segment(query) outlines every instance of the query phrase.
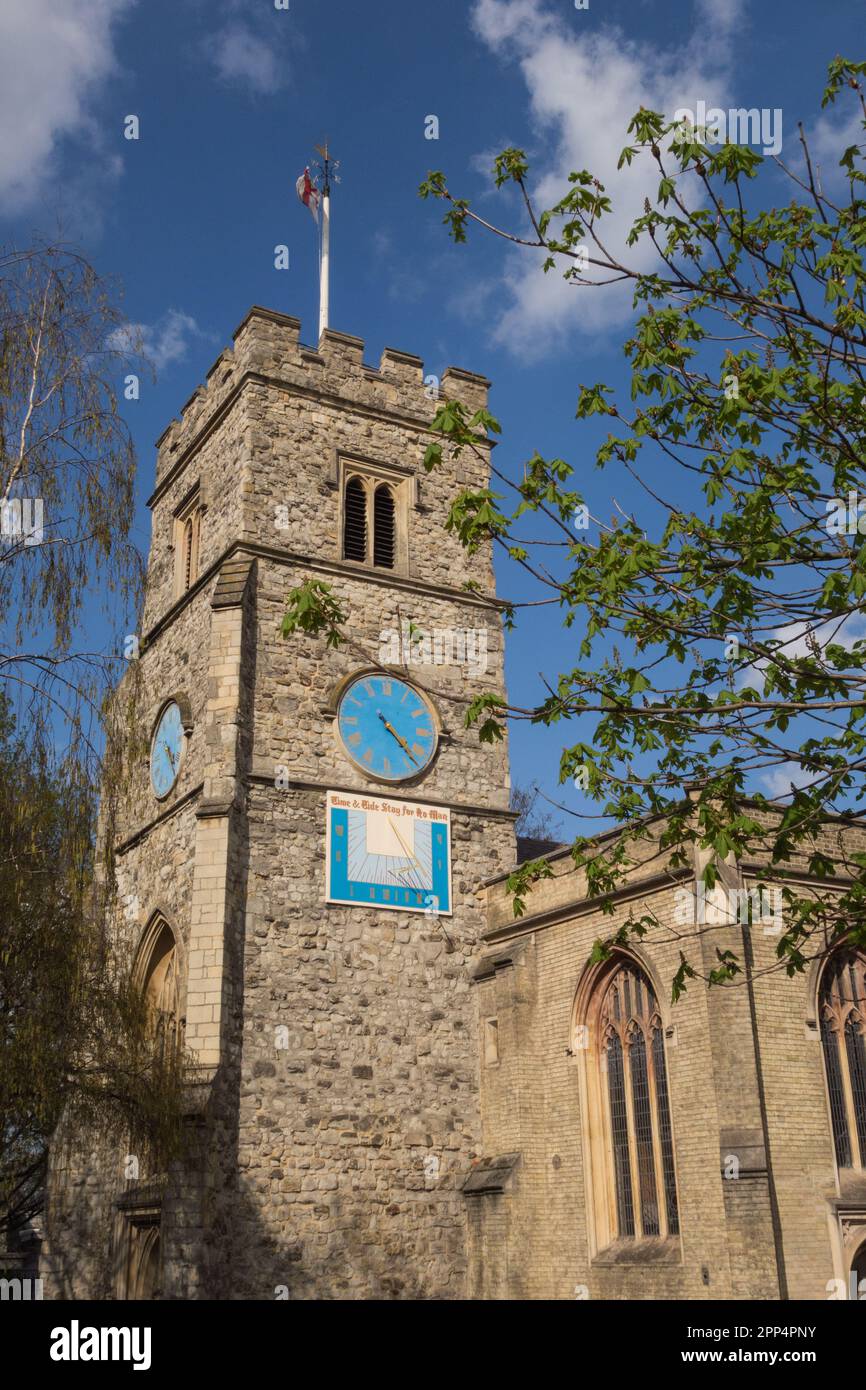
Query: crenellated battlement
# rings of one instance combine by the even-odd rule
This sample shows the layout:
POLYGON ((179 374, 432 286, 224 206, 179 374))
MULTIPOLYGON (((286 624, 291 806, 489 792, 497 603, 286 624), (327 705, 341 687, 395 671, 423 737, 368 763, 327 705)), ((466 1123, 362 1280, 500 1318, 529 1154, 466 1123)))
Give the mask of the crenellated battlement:
POLYGON ((472 411, 486 406, 489 381, 484 377, 456 367, 447 367, 440 380, 426 375, 421 357, 389 347, 384 348, 377 368, 364 362, 364 339, 326 328, 316 349, 300 342, 301 321, 294 317, 254 305, 234 332, 232 346, 224 349, 196 390, 156 442, 158 483, 247 378, 266 379, 303 392, 343 400, 422 422, 432 420, 441 398, 461 400, 472 411))

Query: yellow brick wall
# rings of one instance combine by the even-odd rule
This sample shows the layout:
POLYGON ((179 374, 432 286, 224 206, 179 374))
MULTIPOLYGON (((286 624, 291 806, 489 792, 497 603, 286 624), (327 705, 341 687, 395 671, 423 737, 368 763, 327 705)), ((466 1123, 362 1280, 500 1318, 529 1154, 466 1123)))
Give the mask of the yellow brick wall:
MULTIPOLYGON (((583 881, 566 855, 555 860, 555 878, 539 884, 528 899, 526 918, 514 920, 502 881, 488 886, 489 926, 477 973, 479 1018, 498 1022, 499 1058, 493 1065, 480 1060, 484 1157, 519 1153, 514 1173, 500 1194, 468 1195, 472 1295, 484 1298, 825 1299, 829 1281, 844 1274, 839 1255, 839 1200, 819 1035, 809 1020, 810 976, 789 977, 774 966, 777 935, 761 926, 717 925, 683 942, 676 890, 695 887, 691 877, 661 885, 651 880, 660 865, 645 853, 631 880, 631 900, 619 902, 612 917, 582 899, 583 881), (635 951, 653 981, 666 1029, 666 1056, 678 1189, 680 1237, 653 1251, 646 1246, 612 1258, 591 1248, 590 1183, 581 1109, 580 1053, 570 1054, 575 996, 595 940, 610 937, 630 914, 651 913, 657 921, 635 951), (681 945, 696 969, 706 974, 716 963, 716 947, 733 949, 748 968, 734 985, 710 987, 694 979, 675 1006, 669 1000, 681 945), (737 1178, 723 1176, 725 1159, 746 1155, 737 1178)), ((727 881, 742 884, 734 866, 726 866, 727 881)))

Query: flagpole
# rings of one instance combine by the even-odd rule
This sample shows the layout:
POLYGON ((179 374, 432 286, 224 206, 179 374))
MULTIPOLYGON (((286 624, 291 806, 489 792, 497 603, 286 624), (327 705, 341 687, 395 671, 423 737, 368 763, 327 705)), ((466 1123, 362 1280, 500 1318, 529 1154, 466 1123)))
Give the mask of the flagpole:
POLYGON ((317 147, 322 157, 323 180, 322 201, 322 235, 320 265, 320 293, 319 338, 329 325, 329 279, 330 257, 330 190, 331 164, 327 141, 323 147, 317 147))
POLYGON ((326 182, 324 187, 322 205, 322 241, 320 267, 320 293, 319 338, 328 326, 329 312, 329 252, 330 230, 330 195, 329 186, 326 182))

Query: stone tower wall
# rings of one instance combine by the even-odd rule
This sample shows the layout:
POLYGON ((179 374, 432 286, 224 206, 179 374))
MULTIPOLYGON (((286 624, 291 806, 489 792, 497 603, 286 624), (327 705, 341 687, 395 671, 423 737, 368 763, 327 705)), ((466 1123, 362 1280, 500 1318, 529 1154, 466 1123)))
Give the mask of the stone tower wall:
MULTIPOLYGON (((480 1145, 477 1037, 469 964, 483 925, 479 883, 514 860, 506 747, 484 744, 462 726, 467 698, 485 689, 503 690, 502 636, 488 553, 469 559, 443 526, 456 487, 485 485, 488 460, 468 452, 428 475, 421 464, 436 403, 425 390, 420 360, 386 348, 378 370, 363 365, 361 340, 326 331, 317 352, 300 344, 298 320, 255 308, 159 445, 147 590, 141 626, 139 717, 147 742, 163 701, 180 695, 189 727, 179 780, 163 802, 153 798, 146 758, 135 761, 118 817, 118 932, 133 946, 157 911, 164 915, 179 942, 187 1039, 197 1082, 190 1105, 191 1160, 172 1174, 162 1200, 163 1297, 460 1296, 465 1292, 465 1209, 459 1187, 480 1145), (325 792, 352 787, 452 807, 453 915, 446 919, 325 904, 325 792), (441 750, 426 777, 398 789, 365 780, 341 753, 334 736, 333 692, 341 679, 379 659, 383 631, 405 620, 427 628, 484 630, 485 669, 441 665, 404 672, 431 692, 442 726, 441 750), (394 572, 371 570, 341 559, 341 479, 344 459, 392 470, 406 497, 408 544, 394 572), (321 638, 277 635, 288 592, 309 576, 331 584, 347 612, 347 645, 335 651, 321 638), (186 594, 175 594, 175 515, 197 486, 203 513, 197 581, 186 594)), ((154 1174, 128 1184, 114 1154, 88 1161, 103 1218, 98 1237, 88 1217, 72 1232, 73 1187, 58 1176, 55 1221, 48 1245, 64 1256, 54 1291, 114 1294, 124 1215, 154 1174), (97 1271, 93 1251, 112 1229, 105 1271, 97 1271)), ((474 410, 486 403, 486 381, 450 369, 441 388, 474 410)))

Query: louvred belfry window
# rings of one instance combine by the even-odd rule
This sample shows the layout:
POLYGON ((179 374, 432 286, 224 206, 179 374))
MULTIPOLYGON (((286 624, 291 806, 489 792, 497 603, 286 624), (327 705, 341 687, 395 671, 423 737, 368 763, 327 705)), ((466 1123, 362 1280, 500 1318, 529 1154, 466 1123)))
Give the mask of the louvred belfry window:
POLYGON ((663 1031, 656 997, 644 972, 633 961, 626 961, 606 980, 599 1015, 600 1060, 605 1086, 616 1211, 615 1236, 621 1239, 663 1238, 678 1234, 679 1225, 663 1031))
POLYGON ((376 488, 374 496, 374 566, 393 569, 395 553, 395 514, 393 493, 387 485, 381 484, 376 488))
POLYGON ((405 529, 405 512, 401 498, 400 485, 380 480, 376 475, 352 472, 345 481, 343 497, 343 529, 342 558, 384 569, 398 568, 400 549, 400 518, 405 529))
POLYGON ((367 502, 366 491, 363 481, 357 477, 351 477, 348 482, 345 491, 344 524, 344 558, 364 562, 367 557, 367 502))
POLYGON ((830 1106, 831 1123, 836 1160, 840 1168, 866 1169, 866 956, 857 950, 840 951, 830 959, 824 971, 819 998, 819 1016, 830 1106))

